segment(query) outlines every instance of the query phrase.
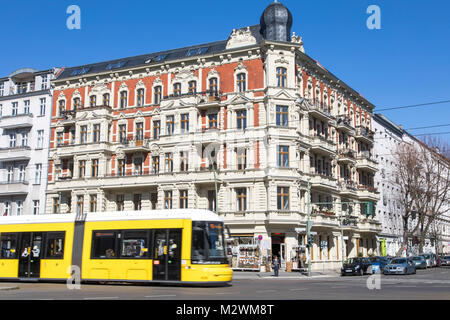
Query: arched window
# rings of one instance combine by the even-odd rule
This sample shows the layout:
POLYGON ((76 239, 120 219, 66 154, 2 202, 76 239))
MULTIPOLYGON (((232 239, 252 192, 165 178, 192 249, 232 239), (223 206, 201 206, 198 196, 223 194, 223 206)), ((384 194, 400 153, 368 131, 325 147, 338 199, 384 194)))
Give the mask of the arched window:
POLYGON ((286 87, 287 83, 287 69, 282 67, 278 67, 277 69, 276 67, 277 86, 280 87, 286 87))
POLYGON ((244 73, 241 73, 237 74, 237 86, 238 92, 245 92, 246 90, 246 74, 244 73))

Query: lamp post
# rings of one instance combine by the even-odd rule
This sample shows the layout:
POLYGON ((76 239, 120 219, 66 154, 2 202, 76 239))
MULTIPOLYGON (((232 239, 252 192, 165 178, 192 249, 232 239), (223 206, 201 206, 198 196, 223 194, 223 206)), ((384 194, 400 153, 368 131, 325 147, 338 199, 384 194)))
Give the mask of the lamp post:
POLYGON ((308 196, 307 199, 307 215, 306 234, 307 240, 308 260, 308 269, 307 274, 309 278, 311 275, 311 257, 310 238, 310 231, 311 227, 310 223, 310 219, 311 207, 310 209, 311 204, 311 200, 310 183, 310 178, 308 178, 307 187, 308 196))

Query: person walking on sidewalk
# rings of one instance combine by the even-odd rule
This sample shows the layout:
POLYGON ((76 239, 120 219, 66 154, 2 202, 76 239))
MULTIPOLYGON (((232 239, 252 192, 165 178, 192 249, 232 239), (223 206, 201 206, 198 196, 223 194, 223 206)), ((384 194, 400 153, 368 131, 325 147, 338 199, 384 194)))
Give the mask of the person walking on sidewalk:
POLYGON ((274 272, 274 274, 277 278, 278 276, 279 268, 279 264, 278 257, 275 255, 273 262, 274 272))

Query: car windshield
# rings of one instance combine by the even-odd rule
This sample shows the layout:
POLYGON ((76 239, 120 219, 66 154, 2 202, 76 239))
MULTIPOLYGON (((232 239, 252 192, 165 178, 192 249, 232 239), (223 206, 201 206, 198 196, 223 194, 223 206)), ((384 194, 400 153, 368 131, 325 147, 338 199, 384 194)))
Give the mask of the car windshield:
POLYGON ((368 259, 370 260, 370 262, 374 263, 379 262, 382 260, 378 257, 372 257, 368 259))
POLYGON ((422 258, 420 257, 413 257, 410 259, 415 260, 422 260, 422 258))
POLYGON ((406 263, 406 259, 393 259, 391 262, 391 264, 402 264, 406 263))
POLYGON ((446 256, 443 258, 447 260, 448 258, 450 261, 450 256, 446 256))
POLYGON ((346 264, 354 264, 360 262, 360 259, 358 258, 349 258, 346 262, 346 264))

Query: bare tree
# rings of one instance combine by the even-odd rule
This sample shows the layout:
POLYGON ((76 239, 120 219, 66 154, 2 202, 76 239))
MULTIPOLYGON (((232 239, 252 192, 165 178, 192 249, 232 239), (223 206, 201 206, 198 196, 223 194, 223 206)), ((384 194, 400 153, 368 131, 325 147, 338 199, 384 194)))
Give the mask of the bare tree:
POLYGON ((408 246, 408 241, 415 237, 419 239, 419 251, 422 252, 425 243, 425 239, 430 236, 430 226, 437 222, 437 218, 449 212, 450 180, 450 162, 448 156, 448 144, 435 137, 428 137, 422 141, 416 140, 416 143, 399 145, 394 155, 395 162, 395 166, 393 178, 400 191, 398 202, 399 200, 403 208, 402 218, 403 226, 403 240, 402 245, 397 253, 398 255, 402 252, 403 248, 408 246))
POLYGON ((424 192, 420 194, 416 201, 417 203, 422 205, 419 223, 420 223, 419 230, 419 250, 422 251, 426 237, 430 234, 430 227, 434 224, 438 223, 440 217, 450 212, 449 200, 450 194, 450 161, 448 157, 449 151, 448 143, 436 137, 427 136, 420 145, 424 167, 424 172, 422 172, 425 178, 424 192))
POLYGON ((415 202, 421 183, 421 176, 416 173, 422 171, 422 164, 418 156, 418 150, 414 145, 406 144, 400 144, 394 154, 394 166, 393 175, 391 178, 400 191, 397 201, 399 201, 403 209, 402 215, 403 229, 402 231, 403 235, 402 245, 396 255, 400 255, 404 247, 408 245, 408 241, 417 230, 417 224, 412 224, 416 219, 415 214, 416 210, 415 206, 415 202))

